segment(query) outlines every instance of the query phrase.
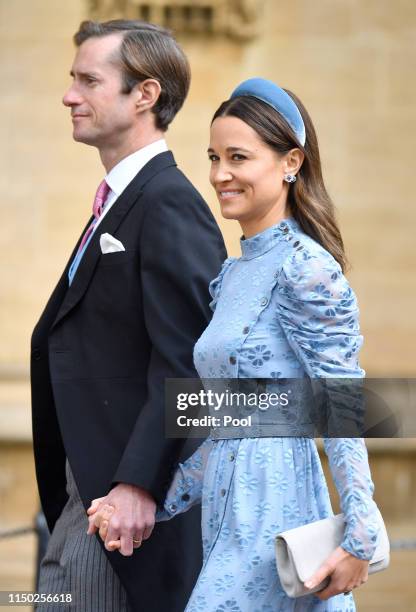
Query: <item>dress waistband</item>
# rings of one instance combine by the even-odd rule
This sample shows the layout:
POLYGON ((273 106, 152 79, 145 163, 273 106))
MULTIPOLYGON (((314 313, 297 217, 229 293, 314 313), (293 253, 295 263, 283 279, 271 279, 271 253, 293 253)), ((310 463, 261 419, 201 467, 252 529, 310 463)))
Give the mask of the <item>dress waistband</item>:
POLYGON ((259 425, 257 426, 248 427, 240 426, 223 426, 211 428, 210 438, 214 440, 229 439, 256 438, 293 437, 305 437, 314 438, 316 434, 313 425, 310 427, 296 427, 280 425, 278 426, 259 425))
POLYGON ((236 413, 224 413, 217 415, 211 414, 211 428, 210 437, 213 439, 228 439, 274 437, 314 437, 315 433, 315 426, 310 417, 305 410, 284 410, 279 407, 270 407, 266 410, 262 410, 257 407, 249 409, 241 409, 236 413))

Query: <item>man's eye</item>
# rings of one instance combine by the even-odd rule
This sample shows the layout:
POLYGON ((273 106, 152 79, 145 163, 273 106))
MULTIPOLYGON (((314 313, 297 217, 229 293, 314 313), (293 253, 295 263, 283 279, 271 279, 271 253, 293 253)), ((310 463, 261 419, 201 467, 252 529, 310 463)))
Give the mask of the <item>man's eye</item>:
POLYGON ((219 159, 219 157, 217 155, 213 154, 209 154, 208 156, 210 161, 213 162, 218 161, 219 159))

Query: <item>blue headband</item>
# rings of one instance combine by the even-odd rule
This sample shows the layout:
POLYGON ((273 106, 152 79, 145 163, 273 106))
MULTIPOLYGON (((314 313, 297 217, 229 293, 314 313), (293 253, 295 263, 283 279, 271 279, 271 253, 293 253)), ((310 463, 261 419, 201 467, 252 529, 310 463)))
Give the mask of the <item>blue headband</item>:
POLYGON ((241 83, 231 94, 231 99, 240 96, 252 96, 264 102, 276 110, 285 119, 292 129, 301 145, 304 146, 306 141, 306 135, 304 122, 297 106, 291 97, 281 88, 271 81, 261 78, 251 78, 241 83))

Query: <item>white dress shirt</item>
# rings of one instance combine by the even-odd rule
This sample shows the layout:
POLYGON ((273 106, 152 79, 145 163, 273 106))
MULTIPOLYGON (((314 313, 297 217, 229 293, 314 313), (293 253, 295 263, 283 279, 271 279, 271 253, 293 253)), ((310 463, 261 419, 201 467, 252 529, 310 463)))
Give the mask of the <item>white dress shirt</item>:
POLYGON ((154 157, 159 154, 168 150, 167 142, 163 139, 160 139, 131 154, 120 161, 117 165, 112 168, 105 178, 105 180, 110 188, 110 191, 105 202, 103 211, 96 223, 94 227, 94 232, 117 199, 141 169, 154 157))
POLYGON ((115 166, 110 171, 105 178, 110 190, 104 204, 103 211, 95 223, 93 230, 82 248, 76 255, 70 267, 68 274, 69 285, 71 284, 84 253, 91 239, 102 220, 119 197, 128 185, 142 168, 154 157, 159 154, 168 150, 167 144, 164 139, 159 139, 124 158, 115 166))

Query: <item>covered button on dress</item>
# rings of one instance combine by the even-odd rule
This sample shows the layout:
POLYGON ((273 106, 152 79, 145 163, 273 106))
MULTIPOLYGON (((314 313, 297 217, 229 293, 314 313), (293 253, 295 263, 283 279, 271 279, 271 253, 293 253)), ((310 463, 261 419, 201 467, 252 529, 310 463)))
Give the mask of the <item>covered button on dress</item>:
MULTIPOLYGON (((206 440, 191 457, 177 468, 164 507, 159 513, 158 520, 170 518, 201 501, 204 557, 202 569, 185 612, 272 612, 276 611, 351 612, 355 610, 353 596, 340 594, 322 602, 313 594, 295 600, 287 596, 280 585, 275 563, 274 538, 279 532, 333 515, 330 499, 315 442, 312 438, 295 436, 285 437, 206 440)), ((218 278, 211 283, 213 319, 195 346, 194 359, 200 378, 282 378, 363 377, 357 359, 362 340, 359 330, 356 298, 334 258, 310 237, 303 233, 294 219, 287 219, 255 236, 241 241, 242 257, 226 259, 218 278)), ((366 447, 361 438, 325 438, 324 445, 347 524, 342 545, 345 550, 362 559, 370 559, 377 543, 376 509, 366 447)))

